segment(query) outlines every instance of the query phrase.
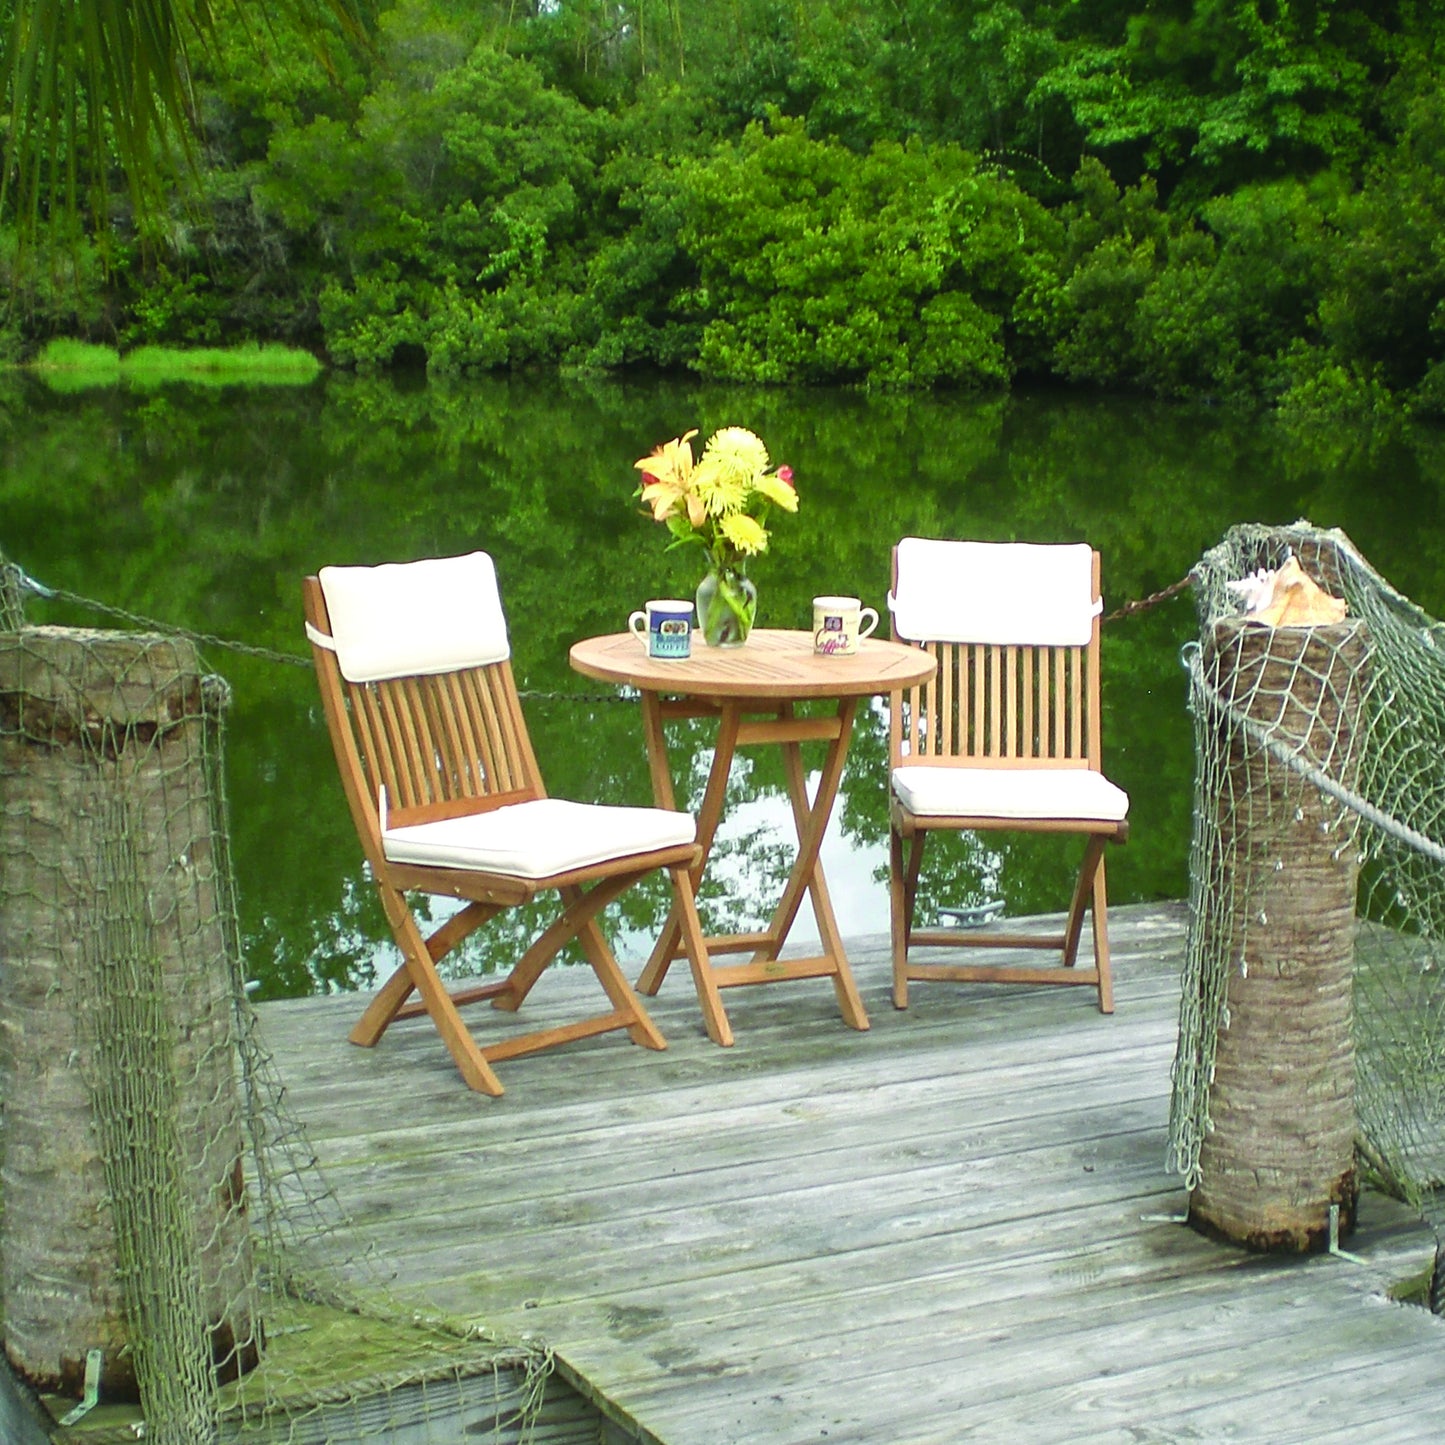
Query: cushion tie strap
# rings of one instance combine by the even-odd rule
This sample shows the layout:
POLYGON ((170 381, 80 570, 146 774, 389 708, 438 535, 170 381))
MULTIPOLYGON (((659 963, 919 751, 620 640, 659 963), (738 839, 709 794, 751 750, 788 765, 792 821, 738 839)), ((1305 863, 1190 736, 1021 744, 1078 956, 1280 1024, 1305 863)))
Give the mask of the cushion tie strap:
POLYGON ((304 625, 307 638, 315 645, 331 652, 336 652, 336 643, 334 637, 317 629, 313 624, 308 621, 304 625))
MULTIPOLYGON (((887 607, 890 613, 897 611, 897 599, 895 593, 890 590, 887 595, 886 600, 887 607)), ((1093 599, 1090 616, 1097 616, 1102 613, 1103 605, 1103 597, 1093 599)), ((308 633, 311 628, 308 623, 308 633)))

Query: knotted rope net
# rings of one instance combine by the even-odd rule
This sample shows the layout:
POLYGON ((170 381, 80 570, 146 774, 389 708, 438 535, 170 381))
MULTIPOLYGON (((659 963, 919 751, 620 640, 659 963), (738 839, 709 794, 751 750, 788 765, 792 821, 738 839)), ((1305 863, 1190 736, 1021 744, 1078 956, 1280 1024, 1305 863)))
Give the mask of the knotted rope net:
MULTIPOLYGON (((1379 576, 1344 534, 1299 523, 1289 527, 1239 526, 1203 558, 1193 574, 1202 638, 1184 650, 1196 740, 1196 782, 1191 860, 1191 911, 1171 1109, 1170 1163, 1196 1188, 1212 1131, 1211 1087, 1224 1042, 1258 1048, 1268 1067, 1284 1073, 1310 1065, 1340 1008, 1353 1012, 1348 1044, 1328 1061, 1329 1077, 1353 1083, 1353 1117, 1360 1164, 1379 1183, 1416 1207, 1441 1239, 1445 1218, 1445 750, 1445 628, 1379 576), (1262 966, 1283 974, 1342 962, 1346 970, 1343 1003, 1323 972, 1289 1007, 1319 1012, 1287 1020, 1303 1043, 1299 1058, 1259 1040, 1232 1039, 1231 985, 1262 966), (1237 582, 1261 570, 1276 571, 1292 556, 1325 591, 1349 605, 1345 621, 1319 626, 1270 628, 1241 622, 1237 582)), ((1306 1116, 1327 1086, 1311 1083, 1301 1096, 1306 1116)), ((1283 1018, 1251 1024, 1263 1035, 1283 1018)))
POLYGON ((258 1033, 242 969, 222 774, 227 685, 203 672, 194 644, 183 638, 24 625, 14 609, 0 638, 0 1128, 5 1351, 12 1369, 63 1412, 80 1403, 66 1439, 140 1439, 163 1445, 258 1441, 525 1439, 534 1424, 552 1360, 542 1346, 498 1340, 485 1329, 400 1305, 383 1284, 385 1261, 358 1254, 258 1033))

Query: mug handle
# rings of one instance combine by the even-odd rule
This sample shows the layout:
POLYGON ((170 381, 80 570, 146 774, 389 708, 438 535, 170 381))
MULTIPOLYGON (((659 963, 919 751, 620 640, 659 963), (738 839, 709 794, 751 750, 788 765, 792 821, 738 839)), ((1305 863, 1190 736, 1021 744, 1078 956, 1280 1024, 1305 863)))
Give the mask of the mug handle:
POLYGON ((860 623, 858 635, 860 640, 871 635, 878 625, 879 615, 875 608, 864 606, 860 612, 860 623), (868 619, 866 627, 863 625, 864 619, 868 619))
POLYGON ((628 619, 628 629, 642 641, 647 644, 647 614, 640 610, 631 613, 628 619))

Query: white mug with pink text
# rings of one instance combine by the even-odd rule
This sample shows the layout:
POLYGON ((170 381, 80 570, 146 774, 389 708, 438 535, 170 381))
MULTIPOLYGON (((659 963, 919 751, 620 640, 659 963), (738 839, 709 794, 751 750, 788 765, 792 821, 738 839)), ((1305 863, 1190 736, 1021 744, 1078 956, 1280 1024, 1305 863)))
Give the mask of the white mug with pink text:
POLYGON ((876 609, 862 606, 859 598, 844 596, 818 596, 813 599, 814 650, 818 655, 851 656, 857 654, 860 639, 869 636, 877 626, 879 618, 876 609))

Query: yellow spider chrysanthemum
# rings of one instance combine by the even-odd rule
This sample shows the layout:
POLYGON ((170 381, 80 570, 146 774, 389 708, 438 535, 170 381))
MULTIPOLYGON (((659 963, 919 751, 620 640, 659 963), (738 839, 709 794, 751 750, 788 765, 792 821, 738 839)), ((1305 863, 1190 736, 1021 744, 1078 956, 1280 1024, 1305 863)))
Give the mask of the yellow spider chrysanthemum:
POLYGON ((694 476, 694 486, 708 513, 715 518, 736 513, 744 506, 751 489, 751 479, 732 470, 718 465, 715 459, 705 456, 698 466, 694 476))
POLYGON ((745 428, 733 426, 720 429, 709 438, 704 449, 704 457, 711 455, 721 465, 749 477, 756 477, 766 470, 769 464, 769 456, 765 445, 756 434, 745 428))
POLYGON ((765 444, 752 432, 742 427, 726 427, 714 433, 707 441, 696 475, 695 486, 712 516, 724 516, 741 510, 769 461, 765 444))
POLYGON ((720 516, 717 524, 719 532, 728 543, 744 556, 754 555, 765 550, 769 541, 766 531, 756 518, 740 513, 720 516))

